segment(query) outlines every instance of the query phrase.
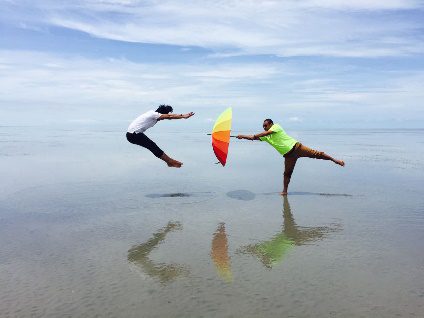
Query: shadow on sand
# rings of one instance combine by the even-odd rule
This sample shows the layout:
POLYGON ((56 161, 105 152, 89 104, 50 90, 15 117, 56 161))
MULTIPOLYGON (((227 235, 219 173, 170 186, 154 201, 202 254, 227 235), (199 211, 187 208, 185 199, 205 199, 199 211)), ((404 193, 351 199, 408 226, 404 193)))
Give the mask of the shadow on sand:
MULTIPOLYGON (((289 191, 288 196, 294 195, 298 195, 313 196, 313 195, 318 196, 340 197, 352 197, 354 196, 350 194, 336 193, 325 193, 307 192, 298 192, 294 191, 296 192, 290 192, 289 191)), ((271 192, 267 193, 262 193, 262 195, 270 195, 281 194, 278 192, 271 192)))
POLYGON ((147 194, 146 197, 153 198, 160 198, 167 197, 171 198, 176 197, 189 197, 193 195, 190 193, 166 193, 164 194, 147 194))
POLYGON ((252 192, 247 190, 234 190, 236 191, 231 191, 226 194, 229 197, 233 199, 241 200, 245 201, 249 201, 254 199, 256 195, 252 192))
POLYGON ((182 192, 177 192, 175 193, 154 193, 145 195, 146 197, 151 198, 175 198, 194 197, 204 197, 212 193, 210 192, 190 192, 192 193, 186 192, 188 193, 182 192))
MULTIPOLYGON (((280 192, 276 192, 260 193, 256 194, 248 190, 236 190, 228 192, 225 194, 230 198, 238 200, 247 201, 254 200, 257 194, 258 195, 266 195, 264 196, 273 195, 280 195, 280 192)), ((350 194, 338 193, 326 193, 304 192, 289 192, 288 196, 296 195, 311 196, 316 196, 339 197, 352 197, 354 196, 350 194)))

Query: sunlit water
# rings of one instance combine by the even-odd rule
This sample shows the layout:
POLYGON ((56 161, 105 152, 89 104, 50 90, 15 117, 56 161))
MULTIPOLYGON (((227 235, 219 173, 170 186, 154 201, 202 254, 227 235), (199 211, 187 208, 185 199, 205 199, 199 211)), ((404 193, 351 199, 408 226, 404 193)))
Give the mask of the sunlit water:
POLYGON ((208 136, 203 133, 183 134, 167 134, 152 130, 150 136, 170 155, 185 162, 181 170, 168 168, 146 150, 128 143, 122 131, 97 128, 43 129, 27 127, 0 127, 0 286, 0 317, 349 317, 424 317, 424 134, 424 130, 300 131, 291 133, 305 144, 346 160, 345 169, 325 161, 301 159, 297 163, 287 199, 277 195, 282 188, 283 159, 265 143, 232 140, 227 166, 223 168, 215 163, 208 136))

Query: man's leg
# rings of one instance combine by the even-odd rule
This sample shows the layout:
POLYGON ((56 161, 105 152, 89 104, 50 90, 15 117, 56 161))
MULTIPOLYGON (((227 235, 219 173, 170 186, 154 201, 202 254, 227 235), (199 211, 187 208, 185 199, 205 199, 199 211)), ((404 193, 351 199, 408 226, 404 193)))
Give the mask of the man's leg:
POLYGON ((295 155, 299 157, 306 157, 324 160, 330 160, 335 163, 341 166, 345 165, 344 161, 336 159, 323 152, 318 151, 310 148, 301 144, 300 145, 295 151, 295 155))
POLYGON ((145 147, 151 151, 155 156, 166 162, 169 167, 174 167, 179 168, 181 167, 183 163, 172 158, 165 154, 163 150, 162 150, 149 138, 143 134, 146 138, 145 147))
POLYGON ((183 163, 172 158, 171 158, 167 155, 149 138, 143 133, 139 133, 141 134, 135 134, 135 138, 134 142, 130 141, 131 142, 146 148, 152 152, 156 157, 166 162, 169 167, 174 167, 179 168, 181 167, 183 163))
POLYGON ((288 191, 288 186, 290 182, 291 177, 296 164, 296 162, 298 158, 296 157, 292 156, 290 157, 286 157, 285 160, 285 167, 284 174, 283 187, 284 185, 283 192, 282 191, 281 195, 287 195, 288 191))

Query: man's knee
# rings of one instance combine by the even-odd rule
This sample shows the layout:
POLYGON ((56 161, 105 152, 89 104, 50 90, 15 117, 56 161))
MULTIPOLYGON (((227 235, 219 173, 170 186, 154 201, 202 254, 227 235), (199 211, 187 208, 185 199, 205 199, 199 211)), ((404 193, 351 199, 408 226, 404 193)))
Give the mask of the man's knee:
POLYGON ((134 144, 134 142, 132 134, 128 133, 127 132, 126 137, 127 141, 133 144, 134 144))

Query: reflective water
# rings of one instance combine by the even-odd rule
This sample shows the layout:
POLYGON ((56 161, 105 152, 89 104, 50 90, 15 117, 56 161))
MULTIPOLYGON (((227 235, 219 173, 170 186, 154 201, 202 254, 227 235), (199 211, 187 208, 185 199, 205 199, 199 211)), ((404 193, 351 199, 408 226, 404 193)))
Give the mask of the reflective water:
POLYGON ((151 131, 152 138, 169 153, 185 163, 181 170, 169 169, 150 154, 128 143, 121 132, 90 127, 82 128, 41 130, 28 127, 0 127, 0 269, 0 317, 7 317, 310 317, 422 317, 424 312, 424 198, 424 132, 420 130, 372 131, 301 131, 292 133, 305 144, 325 151, 346 161, 345 169, 324 161, 300 159, 294 173, 289 196, 285 199, 278 195, 282 185, 282 160, 274 150, 262 143, 232 140, 227 167, 216 166, 208 136, 200 133, 186 134, 181 133, 167 134, 151 131))

